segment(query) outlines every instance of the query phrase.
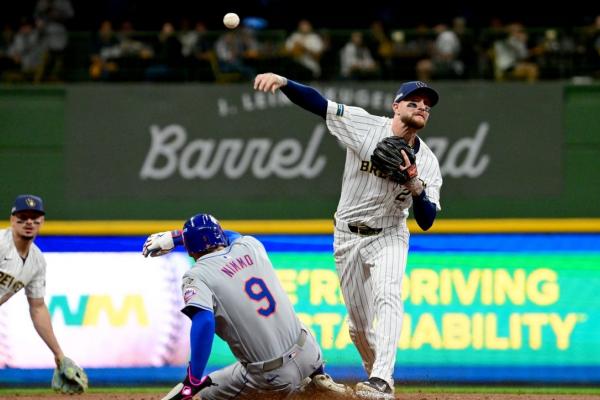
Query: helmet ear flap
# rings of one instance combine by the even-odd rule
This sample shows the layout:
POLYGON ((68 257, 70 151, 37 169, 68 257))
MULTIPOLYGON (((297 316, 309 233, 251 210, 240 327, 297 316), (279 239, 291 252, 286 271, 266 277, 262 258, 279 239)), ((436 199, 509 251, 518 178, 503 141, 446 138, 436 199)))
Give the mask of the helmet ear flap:
POLYGON ((228 240, 219 223, 211 214, 198 214, 187 220, 183 227, 183 241, 188 253, 201 253, 216 247, 228 245, 228 240))

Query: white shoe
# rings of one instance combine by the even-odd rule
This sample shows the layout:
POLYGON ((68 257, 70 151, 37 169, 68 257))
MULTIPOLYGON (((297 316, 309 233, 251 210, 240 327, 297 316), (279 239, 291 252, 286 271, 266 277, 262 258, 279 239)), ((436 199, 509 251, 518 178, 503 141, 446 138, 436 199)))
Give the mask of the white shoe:
POLYGON ((375 377, 371 377, 368 381, 357 383, 355 393, 359 398, 378 400, 394 400, 395 398, 394 393, 392 389, 383 379, 375 377))

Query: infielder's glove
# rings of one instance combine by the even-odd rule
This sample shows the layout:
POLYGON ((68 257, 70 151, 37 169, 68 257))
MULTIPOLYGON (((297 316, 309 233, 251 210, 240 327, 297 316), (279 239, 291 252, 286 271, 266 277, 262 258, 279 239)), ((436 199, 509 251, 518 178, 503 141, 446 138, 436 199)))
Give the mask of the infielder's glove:
POLYGON ((162 256, 174 250, 175 246, 183 243, 182 238, 182 233, 179 229, 178 230, 170 231, 155 233, 149 236, 144 243, 142 253, 146 258, 149 254, 152 257, 162 256))
POLYGON ((69 394, 80 394, 85 392, 88 388, 88 378, 84 370, 75 363, 74 361, 67 357, 63 357, 59 364, 60 364, 54 371, 51 386, 54 391, 69 394))
POLYGON ((397 136, 393 136, 385 138, 378 143, 371 157, 371 162, 374 167, 381 172, 383 176, 399 184, 403 184, 416 176, 417 172, 415 161, 415 155, 413 150, 405 140, 397 136), (411 164, 406 168, 406 160, 411 164))

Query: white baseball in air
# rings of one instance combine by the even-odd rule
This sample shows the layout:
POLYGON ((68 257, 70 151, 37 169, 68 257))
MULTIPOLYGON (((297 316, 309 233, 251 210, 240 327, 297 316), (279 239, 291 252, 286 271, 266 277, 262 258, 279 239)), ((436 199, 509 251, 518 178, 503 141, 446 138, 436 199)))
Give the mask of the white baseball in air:
POLYGON ((239 16, 235 13, 228 13, 223 17, 223 22, 226 27, 230 29, 232 29, 236 28, 239 24, 240 20, 239 16))

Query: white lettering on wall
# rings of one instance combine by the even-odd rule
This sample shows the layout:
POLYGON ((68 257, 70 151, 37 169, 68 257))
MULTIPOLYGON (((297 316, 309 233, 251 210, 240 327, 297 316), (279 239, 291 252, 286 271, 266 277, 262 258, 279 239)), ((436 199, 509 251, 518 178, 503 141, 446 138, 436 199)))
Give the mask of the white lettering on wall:
MULTIPOLYGON (((295 138, 285 138, 276 142, 268 138, 253 138, 245 140, 240 138, 214 139, 195 139, 188 142, 188 136, 186 131, 181 125, 173 124, 161 128, 156 125, 150 126, 151 144, 140 172, 141 179, 163 180, 178 175, 185 179, 211 179, 221 172, 229 179, 238 179, 249 173, 256 179, 265 179, 273 176, 283 179, 291 179, 299 177, 310 179, 318 177, 325 167, 327 160, 324 155, 317 155, 326 127, 321 123, 314 128, 306 147, 295 138)), ((454 178, 476 178, 482 175, 489 165, 491 158, 488 154, 480 154, 489 130, 489 123, 482 121, 473 137, 463 137, 452 143, 445 137, 429 137, 425 141, 438 158, 442 175, 454 178)))
POLYGON ((253 138, 248 140, 233 138, 219 140, 213 139, 197 139, 187 142, 187 133, 183 127, 174 123, 162 128, 156 125, 150 126, 151 144, 140 172, 140 178, 160 180, 166 179, 178 173, 183 179, 211 179, 221 171, 227 178, 237 179, 249 172, 256 178, 263 179, 273 176, 285 179, 292 179, 298 177, 313 179, 319 175, 326 165, 326 157, 317 153, 326 128, 320 123, 313 131, 305 149, 297 139, 287 138, 275 143, 269 138, 253 138))
POLYGON ((449 141, 446 137, 432 137, 426 140, 427 144, 435 154, 439 161, 442 175, 455 178, 462 177, 476 178, 483 174, 490 162, 490 155, 480 155, 481 149, 489 130, 489 123, 483 121, 479 126, 474 137, 463 137, 450 146, 449 141))

